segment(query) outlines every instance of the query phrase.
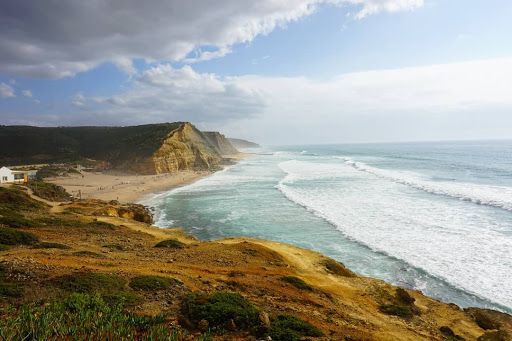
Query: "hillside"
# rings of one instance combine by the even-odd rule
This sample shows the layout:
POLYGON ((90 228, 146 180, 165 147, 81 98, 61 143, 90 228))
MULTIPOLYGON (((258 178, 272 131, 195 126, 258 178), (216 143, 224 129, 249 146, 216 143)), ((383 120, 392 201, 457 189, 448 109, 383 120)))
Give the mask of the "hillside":
POLYGON ((160 229, 149 224, 151 218, 140 205, 128 206, 92 200, 62 205, 33 199, 22 186, 14 186, 9 189, 0 187, 0 245, 0 266, 0 333, 4 333, 3 340, 16 340, 28 333, 42 339, 58 335, 64 340, 71 329, 74 339, 115 339, 124 340, 143 339, 166 340, 259 340, 268 335, 277 341, 320 340, 509 340, 512 316, 483 308, 463 310, 452 304, 445 304, 424 296, 418 291, 398 288, 379 280, 356 275, 339 263, 318 253, 275 242, 245 238, 232 238, 209 242, 199 242, 178 229, 160 229), (61 314, 64 306, 71 318, 61 314), (120 304, 121 308, 107 308, 120 304))
POLYGON ((258 148, 261 146, 256 143, 241 139, 231 138, 227 138, 227 139, 231 144, 234 147, 239 150, 241 149, 254 148, 258 148))
POLYGON ((203 132, 203 133, 210 143, 214 146, 215 146, 218 151, 221 155, 233 155, 238 153, 238 150, 235 148, 233 146, 228 139, 226 139, 224 135, 223 135, 218 132, 203 132))
POLYGON ((145 174, 158 174, 164 172, 186 169, 206 169, 222 161, 221 152, 227 149, 231 145, 220 135, 212 144, 208 138, 190 123, 182 122, 124 127, 59 127, 45 128, 25 126, 0 126, 0 144, 10 147, 0 150, 0 163, 10 165, 36 163, 77 161, 85 158, 107 162, 118 168, 130 169, 145 174))

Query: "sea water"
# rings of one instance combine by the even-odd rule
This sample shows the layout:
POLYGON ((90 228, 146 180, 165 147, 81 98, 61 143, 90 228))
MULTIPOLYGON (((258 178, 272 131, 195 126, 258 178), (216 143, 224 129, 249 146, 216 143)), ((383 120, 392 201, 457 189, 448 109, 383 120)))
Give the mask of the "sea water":
POLYGON ((195 183, 146 199, 143 203, 155 208, 157 225, 164 228, 179 227, 201 240, 213 240, 226 237, 245 236, 278 241, 317 251, 342 262, 358 274, 382 279, 393 284, 422 291, 425 295, 464 307, 471 306, 487 307, 512 312, 512 141, 479 141, 475 142, 449 142, 304 146, 263 148, 255 155, 195 183))

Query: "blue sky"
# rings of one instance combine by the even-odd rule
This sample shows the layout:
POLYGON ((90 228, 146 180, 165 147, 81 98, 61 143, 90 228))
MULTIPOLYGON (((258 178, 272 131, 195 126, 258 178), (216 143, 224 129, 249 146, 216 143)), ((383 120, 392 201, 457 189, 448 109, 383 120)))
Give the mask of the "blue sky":
POLYGON ((56 6, 50 4, 34 6, 29 1, 3 5, 1 20, 6 28, 0 35, 0 46, 8 55, 0 58, 0 124, 61 125, 124 125, 183 120, 190 121, 203 129, 217 129, 231 136, 240 135, 266 143, 319 143, 483 138, 512 138, 512 133, 502 127, 512 124, 512 98, 503 89, 512 85, 512 1, 339 0, 337 5, 305 0, 295 0, 285 4, 269 0, 256 5, 239 1, 202 2, 194 1, 168 9, 150 1, 144 10, 126 2, 113 2, 112 8, 95 8, 92 4, 56 6), (201 61, 191 61, 207 51, 221 51, 217 57, 201 61), (311 126, 322 132, 311 134, 311 126))

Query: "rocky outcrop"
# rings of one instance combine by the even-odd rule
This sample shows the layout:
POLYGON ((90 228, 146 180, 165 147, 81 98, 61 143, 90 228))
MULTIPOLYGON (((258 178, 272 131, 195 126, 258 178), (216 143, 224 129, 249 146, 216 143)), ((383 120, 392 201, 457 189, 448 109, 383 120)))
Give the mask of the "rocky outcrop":
POLYGON ((257 148, 262 147, 256 143, 241 139, 231 138, 227 138, 227 139, 231 144, 232 146, 238 150, 252 148, 257 148))
POLYGON ((226 137, 218 132, 203 132, 204 136, 207 138, 211 145, 215 147, 218 152, 222 155, 230 155, 237 154, 238 150, 233 147, 233 146, 226 137))
POLYGON ((178 170, 207 169, 219 163, 222 159, 222 157, 215 147, 214 148, 202 132, 189 123, 183 123, 177 128, 170 132, 162 142, 161 146, 153 154, 146 157, 137 157, 129 163, 129 168, 141 174, 158 174, 168 172, 173 172, 178 170))

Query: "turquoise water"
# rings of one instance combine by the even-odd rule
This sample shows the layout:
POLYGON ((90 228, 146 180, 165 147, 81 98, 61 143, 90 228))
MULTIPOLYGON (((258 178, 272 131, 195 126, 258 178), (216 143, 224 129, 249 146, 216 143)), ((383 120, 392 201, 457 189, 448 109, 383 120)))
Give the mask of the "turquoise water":
POLYGON ((445 302, 453 302, 463 307, 472 306, 489 307, 512 312, 512 192, 512 141, 480 142, 305 146, 265 148, 257 151, 268 155, 257 155, 193 184, 149 198, 142 203, 155 207, 157 225, 163 227, 179 227, 201 240, 213 240, 226 237, 243 236, 274 240, 318 251, 340 261, 358 274, 379 278, 400 286, 421 290, 425 294, 445 302))

